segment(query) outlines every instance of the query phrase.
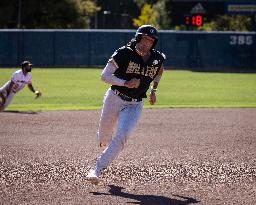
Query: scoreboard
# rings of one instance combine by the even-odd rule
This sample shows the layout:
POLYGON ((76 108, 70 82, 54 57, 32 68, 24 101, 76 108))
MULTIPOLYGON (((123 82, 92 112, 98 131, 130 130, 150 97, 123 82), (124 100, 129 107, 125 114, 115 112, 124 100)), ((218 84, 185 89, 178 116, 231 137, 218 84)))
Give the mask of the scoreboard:
POLYGON ((196 15, 185 15, 184 20, 185 25, 188 26, 193 26, 198 27, 203 26, 203 22, 204 24, 203 19, 204 21, 203 15, 199 14, 194 14, 196 15))
POLYGON ((174 25, 182 25, 187 26, 198 27, 203 26, 206 20, 210 20, 217 15, 220 15, 225 14, 225 0, 207 0, 209 1, 203 0, 199 1, 193 0, 173 0, 172 5, 172 17, 174 25))

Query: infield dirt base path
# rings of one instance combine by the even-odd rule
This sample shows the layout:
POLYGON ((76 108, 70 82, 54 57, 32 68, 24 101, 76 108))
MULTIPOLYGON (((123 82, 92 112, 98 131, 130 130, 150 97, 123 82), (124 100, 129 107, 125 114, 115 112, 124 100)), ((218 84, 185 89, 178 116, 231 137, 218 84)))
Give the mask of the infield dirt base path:
POLYGON ((82 178, 94 164, 101 151, 98 147, 96 139, 100 110, 90 111, 67 111, 30 113, 22 112, 0 112, 0 204, 97 204, 101 205, 120 204, 161 205, 214 204, 241 204, 252 205, 256 204, 256 109, 246 108, 242 109, 144 109, 142 117, 135 131, 130 137, 124 149, 116 160, 103 174, 102 180, 98 186, 92 185, 82 178))

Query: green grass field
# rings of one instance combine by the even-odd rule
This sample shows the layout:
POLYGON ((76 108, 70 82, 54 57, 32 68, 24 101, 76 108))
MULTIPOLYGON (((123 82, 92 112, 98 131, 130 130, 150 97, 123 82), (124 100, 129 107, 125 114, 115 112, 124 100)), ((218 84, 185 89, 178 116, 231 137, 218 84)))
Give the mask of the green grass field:
MULTIPOLYGON (((145 101, 145 107, 165 108, 168 107, 256 107, 256 74, 220 73, 210 73, 172 70, 165 72, 160 83, 157 95, 157 104, 151 107, 146 99, 145 101)), ((34 95, 26 88, 16 95, 12 103, 7 110, 35 111, 56 110, 72 110, 95 109, 101 108, 104 94, 106 90, 109 86, 100 80, 101 69, 42 69, 37 68, 32 71, 34 88, 41 90, 43 95, 40 99, 34 100, 34 95)), ((0 69, 0 87, 10 78, 15 69, 0 69)))

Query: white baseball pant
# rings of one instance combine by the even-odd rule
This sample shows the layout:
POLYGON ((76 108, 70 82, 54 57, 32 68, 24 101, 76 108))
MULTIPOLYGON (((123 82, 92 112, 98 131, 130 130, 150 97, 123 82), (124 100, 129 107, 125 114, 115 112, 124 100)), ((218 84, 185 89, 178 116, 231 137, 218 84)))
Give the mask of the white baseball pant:
POLYGON ((114 90, 108 89, 105 95, 103 103, 103 107, 100 121, 99 126, 98 137, 99 143, 106 144, 108 145, 96 162, 96 166, 95 171, 99 173, 105 168, 110 165, 110 164, 118 155, 123 148, 125 144, 130 133, 134 130, 141 115, 143 107, 143 101, 137 102, 130 102, 123 100, 112 91, 114 90), (117 127, 114 138, 112 137, 114 129, 117 122, 117 127))

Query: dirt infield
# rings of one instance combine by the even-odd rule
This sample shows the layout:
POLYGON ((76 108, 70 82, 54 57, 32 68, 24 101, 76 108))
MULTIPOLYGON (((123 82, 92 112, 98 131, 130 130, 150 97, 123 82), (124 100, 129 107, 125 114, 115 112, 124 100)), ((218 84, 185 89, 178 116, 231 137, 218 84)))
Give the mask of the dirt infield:
POLYGON ((94 186, 85 181, 83 177, 95 162, 101 150, 97 147, 96 134, 100 111, 74 111, 29 113, 23 112, 0 112, 0 204, 98 204, 102 205, 119 204, 161 205, 214 204, 256 204, 256 109, 245 109, 145 109, 139 124, 136 130, 129 139, 124 150, 109 168, 104 172, 102 181, 98 186, 94 186))

